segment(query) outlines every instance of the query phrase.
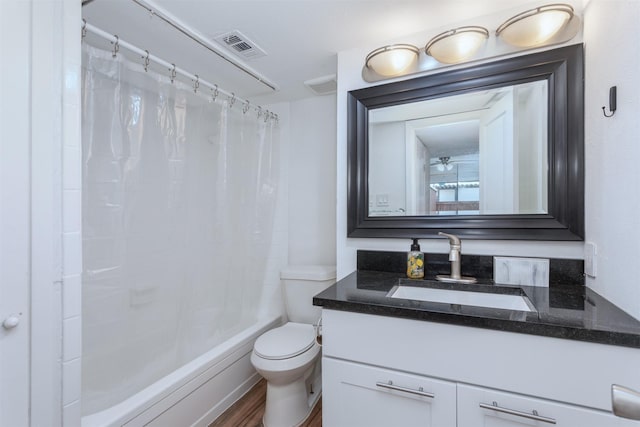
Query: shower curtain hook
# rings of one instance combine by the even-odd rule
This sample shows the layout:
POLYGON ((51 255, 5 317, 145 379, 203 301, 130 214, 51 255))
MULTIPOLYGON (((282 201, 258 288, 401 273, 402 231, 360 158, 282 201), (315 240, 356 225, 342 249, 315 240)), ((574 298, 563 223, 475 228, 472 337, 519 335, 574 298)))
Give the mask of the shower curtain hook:
POLYGON ((87 28, 86 30, 87 23, 86 19, 82 19, 83 23, 81 33, 81 39, 83 40, 87 35, 87 28))
POLYGON ((214 103, 216 101, 219 94, 219 89, 217 84, 215 84, 215 87, 212 98, 214 103))
POLYGON ((235 93, 232 93, 232 97, 230 98, 229 107, 232 108, 234 103, 235 103, 236 99, 236 97, 235 93))
POLYGON ((197 91, 199 87, 199 77, 196 73, 195 75, 196 79, 194 83, 194 93, 197 93, 197 91))
POLYGON ((250 108, 250 101, 249 103, 248 99, 243 107, 243 114, 246 114, 247 112, 250 108))
POLYGON ((145 50, 146 54, 147 55, 142 57, 144 60, 144 71, 147 72, 148 72, 148 67, 150 63, 150 54, 148 50, 145 50))
POLYGON ((271 117, 273 113, 272 113, 267 110, 266 115, 265 113, 264 123, 267 123, 271 117))
POLYGON ((116 58, 119 51, 120 46, 119 45, 119 37, 118 35, 114 35, 115 39, 116 39, 115 42, 111 42, 114 46, 114 48, 112 52, 112 57, 115 58, 116 58))
POLYGON ((171 73, 170 76, 170 80, 172 84, 173 84, 176 77, 176 67, 174 63, 171 63, 172 67, 173 68, 169 69, 171 73))
POLYGON ((258 107, 257 110, 257 119, 259 120, 261 117, 263 113, 262 108, 263 107, 258 107))

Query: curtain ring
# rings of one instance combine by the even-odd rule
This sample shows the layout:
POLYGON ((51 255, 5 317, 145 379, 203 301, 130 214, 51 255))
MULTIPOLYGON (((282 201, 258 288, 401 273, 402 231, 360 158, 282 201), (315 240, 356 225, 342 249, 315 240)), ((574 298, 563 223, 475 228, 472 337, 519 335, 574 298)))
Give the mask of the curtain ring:
POLYGON ((215 102, 219 94, 219 89, 217 84, 215 84, 215 87, 212 98, 213 102, 215 102))
POLYGON ((169 69, 171 73, 170 74, 170 80, 172 84, 173 84, 177 74, 176 71, 176 67, 174 63, 171 63, 172 67, 173 68, 169 69))
POLYGON ((83 23, 81 31, 81 39, 84 39, 87 35, 87 28, 86 30, 87 23, 86 19, 82 19, 83 23))
POLYGON ((246 114, 248 111, 250 107, 250 102, 247 100, 243 107, 243 114, 246 114))
POLYGON ((199 87, 199 77, 196 73, 195 75, 196 79, 194 83, 194 93, 197 93, 197 91, 199 87))
POLYGON ((267 123, 273 113, 272 113, 267 110, 267 111, 264 118, 264 123, 267 123))
POLYGON ((147 72, 148 72, 148 67, 150 63, 150 57, 149 59, 150 54, 148 50, 145 50, 146 54, 147 55, 142 57, 144 60, 144 71, 147 72))
POLYGON ((262 116, 263 112, 262 110, 262 107, 258 107, 257 110, 257 117, 258 121, 262 116))
POLYGON ((114 46, 112 53, 112 57, 115 58, 116 58, 119 51, 120 46, 119 45, 119 39, 118 35, 114 35, 115 39, 116 39, 115 42, 111 42, 114 46))
POLYGON ((229 107, 232 108, 234 103, 235 103, 236 99, 236 97, 235 93, 232 93, 232 97, 230 99, 229 103, 229 107))

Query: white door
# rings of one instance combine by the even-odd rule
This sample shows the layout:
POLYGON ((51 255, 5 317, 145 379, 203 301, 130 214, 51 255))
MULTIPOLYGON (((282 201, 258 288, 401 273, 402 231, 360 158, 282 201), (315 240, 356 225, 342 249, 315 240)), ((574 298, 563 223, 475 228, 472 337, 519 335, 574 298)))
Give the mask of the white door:
POLYGON ((430 179, 429 172, 429 156, 427 148, 416 138, 415 155, 416 162, 415 167, 415 202, 416 210, 415 215, 428 215, 430 210, 428 204, 430 195, 429 190, 430 179))
POLYGON ((480 147, 479 164, 480 186, 480 214, 514 214, 518 205, 517 196, 517 176, 516 162, 514 162, 514 147, 513 94, 511 89, 482 116, 480 126, 480 147))
POLYGON ((23 427, 29 424, 29 331, 30 259, 30 179, 31 169, 30 146, 30 85, 29 68, 31 5, 26 1, 0 1, 0 101, 0 426, 23 427))

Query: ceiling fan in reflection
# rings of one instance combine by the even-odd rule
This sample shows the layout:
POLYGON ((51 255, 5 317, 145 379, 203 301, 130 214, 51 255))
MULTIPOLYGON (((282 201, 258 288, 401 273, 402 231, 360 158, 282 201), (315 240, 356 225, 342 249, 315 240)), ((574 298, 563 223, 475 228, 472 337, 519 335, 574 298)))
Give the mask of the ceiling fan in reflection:
POLYGON ((464 163, 470 163, 475 162, 470 160, 458 160, 452 159, 448 156, 442 156, 444 157, 439 157, 437 161, 431 163, 430 166, 436 166, 437 170, 441 172, 447 171, 451 171, 455 164, 464 163))

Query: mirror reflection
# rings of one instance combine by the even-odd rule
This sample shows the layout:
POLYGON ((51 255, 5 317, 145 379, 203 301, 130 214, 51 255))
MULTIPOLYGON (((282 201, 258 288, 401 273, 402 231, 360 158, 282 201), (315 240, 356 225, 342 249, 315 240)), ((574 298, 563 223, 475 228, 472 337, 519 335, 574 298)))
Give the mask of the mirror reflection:
POLYGON ((522 84, 369 110, 368 175, 368 213, 370 217, 389 216, 487 215, 504 214, 544 214, 548 212, 548 92, 546 79, 522 84))

